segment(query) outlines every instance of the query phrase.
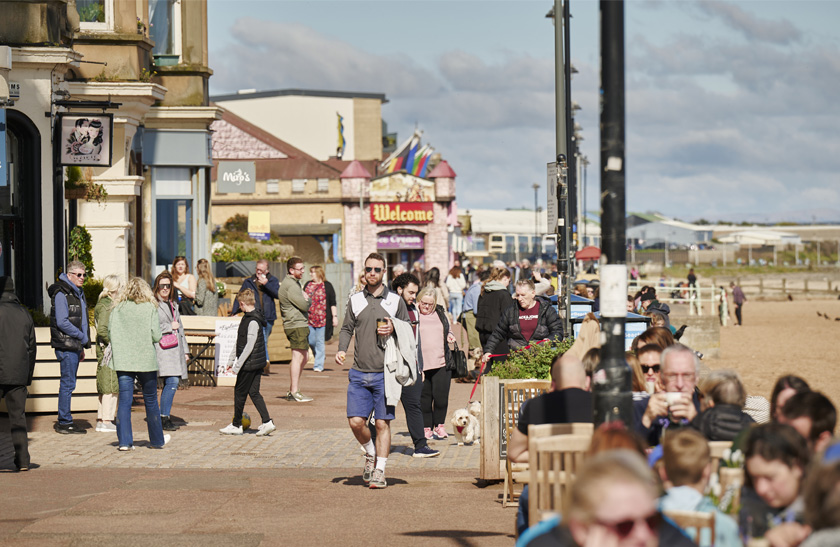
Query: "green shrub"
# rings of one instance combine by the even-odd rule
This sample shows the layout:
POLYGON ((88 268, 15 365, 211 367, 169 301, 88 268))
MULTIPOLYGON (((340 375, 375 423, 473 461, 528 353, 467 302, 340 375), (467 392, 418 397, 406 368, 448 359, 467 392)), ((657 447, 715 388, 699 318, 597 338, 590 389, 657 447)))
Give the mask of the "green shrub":
POLYGON ((49 316, 44 314, 41 310, 31 308, 27 308, 27 310, 31 316, 36 327, 50 327, 50 320, 49 316))
POLYGON ((85 265, 88 276, 92 276, 94 270, 94 266, 91 252, 92 248, 91 239, 91 235, 83 225, 77 225, 71 231, 69 237, 69 242, 68 255, 71 260, 76 260, 81 262, 85 265))
POLYGON ((557 355, 565 353, 575 341, 572 337, 561 341, 557 340, 550 342, 534 345, 530 348, 512 351, 505 362, 494 364, 491 371, 487 375, 497 377, 501 379, 550 379, 551 364, 557 355))

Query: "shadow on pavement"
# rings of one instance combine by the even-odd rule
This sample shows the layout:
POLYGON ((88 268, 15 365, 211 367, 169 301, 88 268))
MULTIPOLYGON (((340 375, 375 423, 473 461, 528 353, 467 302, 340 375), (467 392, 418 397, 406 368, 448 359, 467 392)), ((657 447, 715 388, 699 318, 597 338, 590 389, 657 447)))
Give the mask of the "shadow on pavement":
POLYGON ((450 540, 457 545, 465 547, 472 547, 481 544, 477 541, 470 540, 475 539, 500 536, 505 537, 514 538, 513 534, 504 534, 496 532, 468 531, 466 530, 429 530, 425 531, 407 532, 400 534, 404 536, 427 538, 437 538, 450 540))
MULTIPOLYGON (((341 484, 347 486, 359 486, 368 487, 367 483, 365 483, 360 475, 359 476, 347 477, 336 477, 331 480, 332 483, 337 484, 341 484)), ((386 477, 386 481, 389 486, 409 484, 405 480, 386 477)))

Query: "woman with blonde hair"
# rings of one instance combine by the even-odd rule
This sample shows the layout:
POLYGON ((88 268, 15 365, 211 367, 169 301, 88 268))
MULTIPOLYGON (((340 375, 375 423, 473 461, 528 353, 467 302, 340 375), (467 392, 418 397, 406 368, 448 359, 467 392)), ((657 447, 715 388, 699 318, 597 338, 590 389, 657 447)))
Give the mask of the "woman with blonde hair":
POLYGON ((216 280, 212 273, 209 261, 205 259, 200 259, 196 266, 196 272, 198 276, 198 280, 195 291, 195 306, 196 314, 200 316, 218 316, 218 297, 216 285, 216 280))
POLYGON ((112 359, 118 377, 119 391, 117 414, 117 430, 119 451, 134 451, 131 417, 131 408, 135 378, 140 383, 143 394, 150 445, 154 448, 162 448, 169 440, 169 435, 163 434, 157 397, 157 373, 158 369, 155 346, 161 339, 161 333, 156 300, 148 284, 140 278, 132 277, 117 298, 109 319, 109 333, 113 354, 112 359))
POLYGON ((113 422, 116 413, 119 388, 116 372, 103 361, 106 347, 110 344, 109 331, 109 323, 113 302, 117 297, 122 286, 121 279, 115 275, 108 275, 103 280, 103 290, 100 295, 94 311, 94 320, 96 331, 96 351, 98 363, 96 381, 98 396, 98 405, 96 431, 116 433, 117 429, 113 422))

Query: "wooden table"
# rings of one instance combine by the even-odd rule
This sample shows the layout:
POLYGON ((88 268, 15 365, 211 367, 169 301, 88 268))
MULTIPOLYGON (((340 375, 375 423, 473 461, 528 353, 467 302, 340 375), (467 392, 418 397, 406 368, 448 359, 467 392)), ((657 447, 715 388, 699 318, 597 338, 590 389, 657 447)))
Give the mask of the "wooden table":
POLYGON ((199 360, 204 353, 209 349, 214 346, 216 334, 215 330, 207 329, 185 329, 184 333, 186 337, 192 336, 195 337, 206 337, 208 341, 192 345, 199 346, 199 350, 193 354, 187 363, 188 368, 193 364, 199 369, 198 372, 209 377, 215 388, 217 384, 214 370, 208 370, 199 360))

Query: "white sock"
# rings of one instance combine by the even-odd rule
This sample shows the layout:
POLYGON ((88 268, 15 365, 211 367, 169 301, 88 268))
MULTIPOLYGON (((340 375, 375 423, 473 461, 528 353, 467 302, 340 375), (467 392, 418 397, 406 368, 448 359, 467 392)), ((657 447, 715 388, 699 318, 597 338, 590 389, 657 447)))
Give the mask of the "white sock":
POLYGON ((377 458, 376 465, 376 469, 384 472, 387 462, 387 458, 377 458))
POLYGON ((369 440, 368 442, 362 445, 367 455, 375 455, 375 445, 373 441, 374 440, 369 440))

